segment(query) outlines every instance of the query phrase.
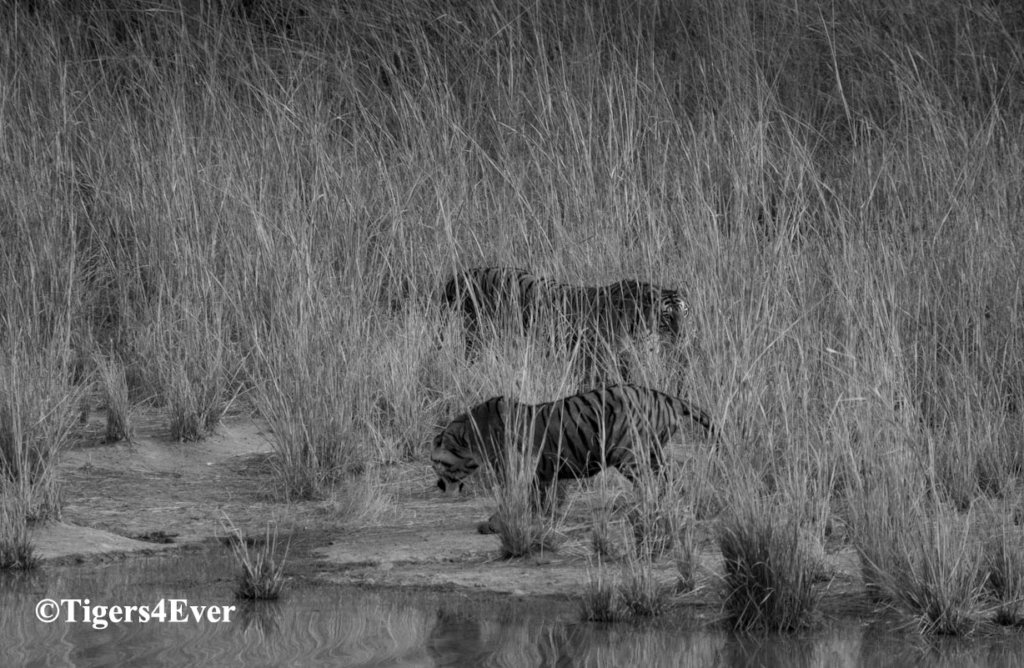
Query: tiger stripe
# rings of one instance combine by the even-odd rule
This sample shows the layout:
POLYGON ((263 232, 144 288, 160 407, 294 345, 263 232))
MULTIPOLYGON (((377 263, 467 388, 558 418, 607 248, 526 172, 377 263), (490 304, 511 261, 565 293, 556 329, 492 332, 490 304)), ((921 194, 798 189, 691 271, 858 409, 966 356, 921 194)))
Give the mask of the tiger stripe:
POLYGON ((535 275, 526 270, 506 267, 477 267, 460 271, 446 282, 443 297, 448 306, 462 312, 467 336, 467 353, 471 353, 479 341, 484 320, 513 326, 521 336, 527 333, 545 333, 556 342, 556 347, 568 350, 578 349, 586 367, 591 371, 605 350, 611 349, 615 355, 620 355, 627 341, 652 336, 678 338, 690 309, 679 291, 632 279, 621 280, 602 287, 569 285, 535 275))
POLYGON ((448 307, 462 311, 467 337, 467 353, 472 349, 480 337, 484 321, 501 322, 515 326, 521 335, 529 330, 533 322, 537 307, 543 300, 542 295, 554 286, 554 281, 539 277, 523 269, 507 267, 478 267, 459 271, 446 282, 443 298, 448 307))
POLYGON ((437 485, 443 492, 452 486, 461 487, 464 480, 482 466, 490 467, 501 481, 505 458, 520 445, 528 445, 537 462, 533 484, 536 500, 544 505, 547 492, 557 480, 589 478, 609 466, 616 468, 631 482, 636 482, 640 457, 649 462, 653 471, 660 472, 664 463, 664 446, 685 422, 692 421, 701 427, 709 439, 717 440, 717 430, 707 412, 682 399, 648 387, 626 384, 591 390, 546 403, 527 405, 499 396, 490 398, 458 416, 435 437, 431 463, 438 478, 437 485), (524 435, 530 442, 522 443, 524 435))

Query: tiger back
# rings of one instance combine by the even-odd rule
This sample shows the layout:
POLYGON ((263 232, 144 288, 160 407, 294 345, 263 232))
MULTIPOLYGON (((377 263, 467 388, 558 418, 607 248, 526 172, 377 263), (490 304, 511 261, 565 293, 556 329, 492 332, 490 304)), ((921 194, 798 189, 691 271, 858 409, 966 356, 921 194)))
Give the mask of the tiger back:
POLYGON ((566 335, 565 345, 581 360, 585 375, 592 383, 606 382, 610 372, 617 367, 620 376, 627 379, 630 375, 629 364, 636 349, 654 353, 662 342, 677 339, 689 309, 685 301, 677 291, 630 279, 599 287, 561 286, 558 298, 562 328, 566 335))
POLYGON ((542 296, 553 281, 537 276, 526 270, 508 267, 476 267, 459 271, 447 281, 443 293, 443 300, 449 308, 461 312, 466 335, 466 353, 471 354, 480 343, 485 327, 519 336, 524 336, 535 322, 538 306, 543 300, 542 296))
POLYGON ((568 354, 579 362, 588 385, 607 382, 616 366, 622 379, 630 376, 630 351, 637 343, 643 351, 653 352, 662 341, 678 338, 689 309, 679 291, 632 279, 626 279, 601 287, 563 284, 522 269, 506 267, 475 267, 457 272, 445 285, 443 298, 448 307, 462 313, 466 340, 466 355, 471 356, 480 345, 486 327, 497 333, 545 341, 548 352, 568 354))
POLYGON ((642 467, 649 465, 655 473, 661 472, 664 462, 664 447, 685 421, 698 424, 709 438, 717 438, 716 428, 706 412, 684 400, 651 388, 635 385, 615 385, 574 395, 549 403, 526 405, 500 397, 493 397, 454 419, 435 439, 431 460, 442 490, 458 484, 482 466, 488 466, 500 476, 506 457, 515 452, 530 452, 535 459, 534 497, 541 506, 546 502, 547 493, 559 480, 589 478, 609 466, 616 468, 631 482, 635 482, 642 467))
POLYGON ((684 400, 651 388, 630 384, 622 384, 588 391, 535 407, 533 445, 538 457, 536 481, 542 488, 560 479, 578 479, 592 476, 609 466, 618 469, 630 482, 635 482, 642 467, 649 466, 656 474, 662 470, 664 463, 664 447, 685 422, 695 422, 711 439, 717 435, 709 414, 684 400))

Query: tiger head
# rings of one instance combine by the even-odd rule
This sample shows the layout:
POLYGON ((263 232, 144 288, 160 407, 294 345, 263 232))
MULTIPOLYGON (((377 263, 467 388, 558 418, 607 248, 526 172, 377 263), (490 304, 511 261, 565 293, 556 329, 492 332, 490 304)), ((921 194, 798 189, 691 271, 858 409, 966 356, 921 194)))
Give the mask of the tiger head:
POLYGON ((432 467, 438 476, 437 485, 442 492, 455 485, 461 491, 464 479, 473 474, 482 464, 493 463, 504 439, 504 424, 501 416, 505 408, 504 397, 493 397, 455 418, 435 438, 431 458, 432 467))
POLYGON ((689 312, 689 306, 678 290, 662 290, 661 295, 659 327, 663 332, 667 331, 673 336, 678 336, 682 330, 682 324, 689 312))

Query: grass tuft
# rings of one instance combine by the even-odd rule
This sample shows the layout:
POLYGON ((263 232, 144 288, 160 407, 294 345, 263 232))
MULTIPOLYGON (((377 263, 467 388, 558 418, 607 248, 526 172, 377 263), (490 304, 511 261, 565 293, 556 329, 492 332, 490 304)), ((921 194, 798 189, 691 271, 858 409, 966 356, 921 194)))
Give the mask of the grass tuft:
POLYGON ((862 563, 862 574, 867 588, 877 600, 893 604, 923 633, 939 635, 971 635, 984 620, 986 607, 983 545, 977 540, 971 528, 970 514, 962 516, 925 497, 915 497, 906 493, 905 482, 894 476, 887 481, 882 478, 870 494, 854 499, 854 541, 862 563))
POLYGON ((556 552, 564 542, 564 537, 557 529, 555 509, 538 509, 535 502, 531 473, 528 477, 524 475, 510 477, 506 475, 506 483, 493 486, 497 510, 489 521, 490 531, 498 535, 500 542, 500 553, 503 558, 518 558, 546 552, 556 552))
POLYGON ((590 535, 591 548, 598 559, 614 560, 620 557, 622 550, 617 541, 617 525, 612 524, 612 511, 608 508, 602 507, 594 511, 590 535))
POLYGON ((721 522, 718 533, 718 542, 724 561, 725 609, 734 627, 745 631, 766 632, 799 630, 813 624, 819 596, 813 587, 814 566, 801 547, 799 523, 796 517, 781 508, 773 508, 765 501, 750 500, 736 504, 721 522))
POLYGON ((13 486, 26 505, 25 510, 30 521, 60 517, 61 500, 60 485, 56 470, 57 456, 72 441, 78 421, 78 408, 83 388, 69 385, 65 374, 55 367, 51 359, 34 359, 23 353, 0 360, 0 477, 4 486, 13 486))
POLYGON ((587 583, 578 599, 578 604, 581 616, 584 621, 607 622, 615 622, 623 618, 624 606, 621 599, 620 586, 610 575, 606 566, 603 565, 599 557, 595 568, 592 564, 588 569, 588 578, 587 583))
POLYGON ((35 553, 35 549, 30 537, 28 526, 27 504, 24 500, 25 494, 17 494, 7 490, 0 498, 0 569, 16 569, 25 570, 35 568, 38 564, 38 558, 35 553))
POLYGON ((119 361, 97 356, 95 362, 103 389, 107 414, 105 438, 106 442, 131 441, 134 434, 134 426, 132 416, 132 407, 129 396, 129 390, 124 366, 119 361))
POLYGON ((637 618, 658 616, 670 609, 676 589, 674 585, 663 582, 656 574, 653 561, 648 554, 637 553, 628 557, 624 565, 624 576, 619 588, 620 603, 627 616, 637 618))
POLYGON ((993 620, 1000 625, 1024 625, 1024 536, 1019 530, 1003 525, 997 535, 990 537, 984 546, 984 558, 982 566, 986 575, 985 579, 986 591, 997 601, 993 620))
POLYGON ((266 532, 263 540, 249 541, 226 517, 223 523, 229 534, 229 540, 233 555, 241 570, 235 594, 236 598, 251 600, 277 600, 284 585, 283 573, 289 546, 284 547, 284 553, 278 556, 278 531, 276 526, 267 525, 266 532))

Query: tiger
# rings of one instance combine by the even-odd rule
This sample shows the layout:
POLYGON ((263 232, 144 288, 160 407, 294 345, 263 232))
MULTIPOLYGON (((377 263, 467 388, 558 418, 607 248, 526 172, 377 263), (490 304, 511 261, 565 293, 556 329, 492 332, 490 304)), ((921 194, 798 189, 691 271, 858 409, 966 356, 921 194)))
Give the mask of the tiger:
POLYGON ((554 299, 558 304, 556 318, 561 317, 564 329, 569 333, 566 342, 570 350, 576 350, 588 377, 595 382, 601 382, 600 375, 617 362, 623 379, 628 377, 628 367, 625 362, 630 342, 643 342, 648 349, 660 339, 674 340, 680 336, 683 322, 690 309, 678 291, 628 278, 602 287, 560 286, 561 294, 554 299))
POLYGON ((517 329, 520 335, 525 334, 533 323, 537 305, 542 301, 542 294, 552 289, 555 284, 552 280, 539 277, 526 270, 508 267, 477 267, 459 271, 447 281, 443 293, 443 299, 447 306, 462 312, 466 336, 466 351, 469 355, 479 340, 484 322, 503 322, 517 329))
POLYGON ((677 337, 681 334, 683 322, 689 314, 689 306, 678 290, 665 288, 636 280, 622 280, 604 287, 613 302, 619 304, 619 308, 630 316, 630 326, 634 333, 639 329, 645 328, 650 331, 656 331, 660 334, 677 337))
MULTIPOLYGON (((507 457, 524 447, 537 460, 532 484, 532 498, 535 509, 547 507, 549 491, 554 490, 557 498, 557 480, 590 478, 606 467, 614 467, 632 483, 636 482, 644 464, 660 477, 664 468, 664 446, 686 420, 696 423, 717 447, 718 431, 707 412, 685 400, 654 389, 633 384, 621 384, 591 390, 546 403, 527 405, 502 396, 492 397, 456 417, 434 438, 430 462, 437 477, 437 486, 443 493, 454 487, 461 491, 464 480, 483 466, 489 467, 498 481, 503 480, 507 457)), ((485 534, 494 524, 493 517, 479 529, 485 534)))
POLYGON ((462 311, 467 338, 466 351, 469 357, 479 341, 483 319, 499 323, 503 318, 522 334, 531 333, 557 341, 555 348, 575 351, 592 377, 606 349, 620 357, 628 340, 658 336, 677 339, 690 309, 679 291, 632 279, 623 280, 600 287, 563 284, 552 279, 537 276, 527 270, 504 267, 479 267, 460 271, 446 283, 443 295, 448 306, 462 311))

